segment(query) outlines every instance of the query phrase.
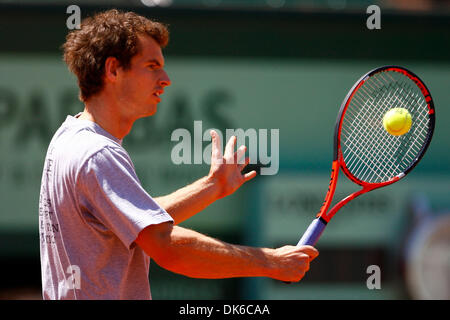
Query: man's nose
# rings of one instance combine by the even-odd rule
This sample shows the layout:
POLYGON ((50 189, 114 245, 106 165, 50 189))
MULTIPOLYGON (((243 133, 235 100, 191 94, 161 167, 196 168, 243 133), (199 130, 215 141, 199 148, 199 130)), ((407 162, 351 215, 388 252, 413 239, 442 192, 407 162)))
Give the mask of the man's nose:
POLYGON ((163 74, 160 80, 160 85, 163 87, 170 86, 171 84, 170 78, 169 77, 167 73, 163 69, 163 74))

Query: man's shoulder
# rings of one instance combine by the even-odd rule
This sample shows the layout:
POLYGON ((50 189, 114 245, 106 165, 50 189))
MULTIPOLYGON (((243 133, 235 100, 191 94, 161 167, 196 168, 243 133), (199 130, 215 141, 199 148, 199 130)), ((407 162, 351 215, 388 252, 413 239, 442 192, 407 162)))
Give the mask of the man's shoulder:
POLYGON ((107 150, 112 150, 116 153, 126 153, 125 151, 119 143, 111 138, 103 134, 97 132, 90 127, 76 126, 71 127, 56 133, 50 147, 52 151, 52 157, 81 166, 89 159, 100 152, 107 150))

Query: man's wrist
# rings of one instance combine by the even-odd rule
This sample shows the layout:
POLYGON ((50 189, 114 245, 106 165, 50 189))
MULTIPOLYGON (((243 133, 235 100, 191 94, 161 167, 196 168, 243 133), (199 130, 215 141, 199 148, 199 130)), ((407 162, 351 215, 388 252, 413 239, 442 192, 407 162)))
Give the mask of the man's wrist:
POLYGON ((210 174, 209 174, 203 178, 202 181, 205 187, 211 195, 213 199, 213 201, 215 201, 223 197, 221 194, 222 194, 221 188, 217 178, 210 174))
POLYGON ((271 278, 275 278, 278 270, 275 263, 274 262, 275 253, 275 249, 269 248, 262 248, 265 258, 265 263, 263 264, 265 268, 266 274, 264 275, 271 278))

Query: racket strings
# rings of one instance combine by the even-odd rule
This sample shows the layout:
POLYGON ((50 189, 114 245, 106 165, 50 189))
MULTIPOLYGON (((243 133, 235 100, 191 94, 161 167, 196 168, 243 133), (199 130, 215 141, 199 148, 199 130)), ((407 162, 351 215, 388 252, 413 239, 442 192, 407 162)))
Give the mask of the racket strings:
POLYGON ((420 90, 415 83, 406 76, 398 72, 392 71, 384 71, 369 77, 353 96, 348 106, 342 122, 341 133, 341 149, 346 166, 353 175, 360 180, 372 183, 386 182, 404 171, 415 161, 427 138, 429 119, 427 104, 420 90), (383 117, 388 110, 395 107, 407 109, 412 117, 412 126, 408 133, 401 136, 393 136, 386 131, 383 126, 383 117))
MULTIPOLYGON (((381 100, 380 99, 379 95, 380 91, 381 93, 379 85, 375 88, 371 85, 371 89, 374 89, 375 96, 373 99, 369 99, 368 98, 367 103, 362 104, 362 105, 364 109, 368 106, 373 106, 374 103, 373 100, 380 100, 383 104, 384 100, 391 98, 392 94, 388 94, 387 97, 382 97, 385 99, 381 100)), ((387 171, 388 167, 387 167, 386 163, 382 162, 379 161, 382 170, 387 171)), ((363 174, 368 172, 368 167, 373 166, 374 162, 372 160, 369 166, 365 161, 366 166, 365 171, 362 172, 363 174)), ((401 89, 402 88, 397 88, 393 96, 396 97, 401 89)), ((382 148, 378 150, 383 150, 387 147, 385 143, 378 146, 382 147, 382 148)), ((371 132, 366 132, 366 136, 372 134, 371 132)), ((372 112, 369 116, 369 117, 373 117, 374 115, 372 112)), ((405 103, 402 101, 400 101, 403 107, 405 103)), ((363 90, 367 95, 367 89, 366 91, 364 87, 363 90)), ((383 153, 380 153, 381 156, 385 155, 384 151, 383 153)), ((367 148, 363 151, 370 151, 367 148)), ((380 178, 380 174, 377 174, 377 177, 380 178)), ((397 97, 396 100, 395 98, 396 102, 399 102, 397 97)), ((395 167, 390 166, 391 169, 395 167)), ((356 120, 361 120, 357 118, 356 118, 356 120)), ((367 178, 364 175, 363 178, 367 178)), ((370 127, 365 127, 368 128, 372 128, 370 127)), ((397 169, 399 167, 397 166, 396 166, 397 169)), ((360 101, 360 105, 361 107, 361 103, 360 101)), ((375 109, 370 109, 373 110, 375 109)), ((366 114, 367 116, 367 111, 366 114)))
MULTIPOLYGON (((410 111, 412 115, 416 114, 421 111, 425 112, 420 116, 416 117, 416 121, 412 122, 412 128, 409 130, 416 131, 416 133, 405 137, 411 139, 411 138, 416 139, 415 143, 409 143, 409 150, 402 150, 405 145, 404 143, 399 146, 399 151, 404 151, 402 154, 411 160, 413 160, 410 156, 419 152, 421 149, 416 147, 423 145, 416 140, 421 137, 425 140, 426 139, 428 127, 424 120, 428 120, 428 112, 427 105, 425 101, 426 100, 420 101, 420 99, 423 96, 417 92, 411 94, 407 94, 414 91, 410 84, 402 83, 400 85, 402 88, 399 93, 404 97, 403 101, 400 101, 403 108, 408 109, 407 106, 412 106, 411 111, 410 111), (412 149, 413 152, 408 152, 412 149)), ((400 153, 397 155, 400 156, 400 153)))
MULTIPOLYGON (((396 165, 391 161, 386 157, 387 153, 383 152, 378 152, 378 157, 376 158, 380 167, 380 172, 384 172, 387 178, 391 178, 393 172, 399 169, 399 164, 396 165)), ((379 100, 381 101, 382 105, 388 99, 392 99, 391 96, 395 97, 394 101, 399 102, 397 96, 401 90, 401 88, 397 88, 393 95, 389 94, 386 97, 384 96, 380 99, 379 94, 379 88, 376 88, 375 95, 374 99, 368 100, 370 106, 372 107, 371 110, 379 110, 373 107, 374 101, 379 100)), ((386 148, 392 148, 392 144, 391 144, 386 140, 381 140, 377 150, 382 151, 386 150, 386 148)), ((362 174, 361 178, 365 180, 369 180, 367 175, 370 171, 368 170, 373 167, 374 161, 371 161, 371 165, 366 167, 362 174)), ((380 174, 377 174, 377 178, 383 180, 383 177, 380 176, 380 174)), ((366 132, 366 136, 370 136, 373 132, 366 132)), ((375 116, 372 112, 368 117, 374 117, 375 116)), ((370 151, 367 145, 364 151, 370 151)), ((363 87, 363 91, 367 94, 368 92, 363 87)), ((400 101, 402 106, 404 105, 403 101, 400 101)), ((382 115, 378 114, 378 118, 382 115)), ((362 105, 365 107, 367 105, 362 105)))
MULTIPOLYGON (((400 106, 404 108, 408 105, 417 106, 419 102, 414 103, 410 99, 414 99, 413 95, 405 96, 405 92, 411 92, 411 89, 412 90, 410 86, 406 87, 406 84, 403 83, 399 89, 397 93, 405 98, 403 100, 399 100, 396 96, 397 95, 393 95, 395 98, 395 102, 398 102, 400 106)), ((397 152, 397 157, 399 157, 402 153, 406 157, 410 156, 408 152, 397 152)), ((402 146, 405 144, 402 144, 399 146, 397 151, 402 151, 402 146)), ((391 144, 387 146, 383 143, 383 147, 396 147, 391 144)), ((410 144, 410 147, 414 147, 416 145, 414 144, 410 144)), ((416 112, 415 111, 413 107, 412 113, 416 112)), ((417 123, 415 123, 415 126, 417 126, 417 123)), ((421 127, 425 127, 423 126, 419 126, 419 128, 421 127)), ((412 160, 411 157, 410 160, 412 160)), ((417 98, 417 93, 416 96, 417 98)), ((417 152, 419 151, 418 149, 417 152)))
MULTIPOLYGON (((356 167, 356 170, 360 170, 361 164, 365 163, 366 167, 364 171, 362 171, 362 176, 364 180, 366 177, 364 174, 368 173, 370 168, 376 167, 376 163, 370 158, 368 158, 370 163, 361 159, 359 156, 358 159, 362 160, 358 167, 356 167)), ((368 114, 368 118, 373 118, 377 115, 373 113, 378 110, 375 108, 372 100, 378 99, 376 95, 373 99, 368 99, 366 102, 369 104, 367 105, 358 99, 360 103, 364 108, 368 107, 372 112, 368 114)), ((370 142, 366 139, 364 144, 362 144, 362 148, 364 152, 369 152, 370 142)), ((384 172, 386 172, 390 169, 386 166, 387 162, 379 162, 384 172)), ((369 127, 369 129, 373 126, 369 126, 365 128, 366 134, 362 137, 370 137, 373 133, 367 130, 369 127)), ((360 112, 354 120, 353 124, 362 122, 362 119, 358 118, 361 113, 360 112)), ((377 175, 377 177, 382 180, 385 178, 377 174, 377 170, 372 172, 377 175)), ((381 143, 380 147, 385 147, 387 146, 381 143)), ((357 151, 353 154, 357 155, 357 151)), ((367 112, 366 115, 367 117, 367 112)), ((358 128, 361 129, 363 128, 358 128)), ((351 159, 354 160, 356 159, 351 159)))
MULTIPOLYGON (((350 158, 346 162, 348 167, 353 171, 357 171, 361 170, 361 174, 365 174, 368 168, 376 166, 375 159, 365 157, 361 152, 357 152, 356 148, 353 148, 353 144, 349 144, 348 148, 353 152, 350 158), (361 168, 365 164, 365 169, 361 168)), ((347 111, 352 114, 354 117, 349 127, 354 130, 349 131, 345 125, 343 128, 343 132, 348 136, 346 137, 351 137, 354 131, 357 130, 361 131, 365 129, 360 126, 360 123, 364 120, 360 118, 360 114, 354 114, 352 110, 347 111)), ((359 150, 363 151, 363 153, 370 151, 369 146, 371 142, 367 139, 363 140, 365 141, 361 141, 359 150)), ((376 177, 383 179, 383 177, 379 175, 377 171, 372 172, 378 176, 376 177)), ((370 132, 367 132, 367 135, 361 137, 365 138, 369 136, 370 132)))

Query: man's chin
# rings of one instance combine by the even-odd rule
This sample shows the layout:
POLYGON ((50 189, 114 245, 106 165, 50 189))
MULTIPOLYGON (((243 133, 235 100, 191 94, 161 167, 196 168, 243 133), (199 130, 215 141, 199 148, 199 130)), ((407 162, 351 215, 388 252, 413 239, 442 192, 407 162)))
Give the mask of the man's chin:
POLYGON ((157 105, 154 105, 152 106, 146 110, 146 112, 141 115, 141 118, 145 117, 154 116, 152 115, 156 114, 157 110, 157 105))

